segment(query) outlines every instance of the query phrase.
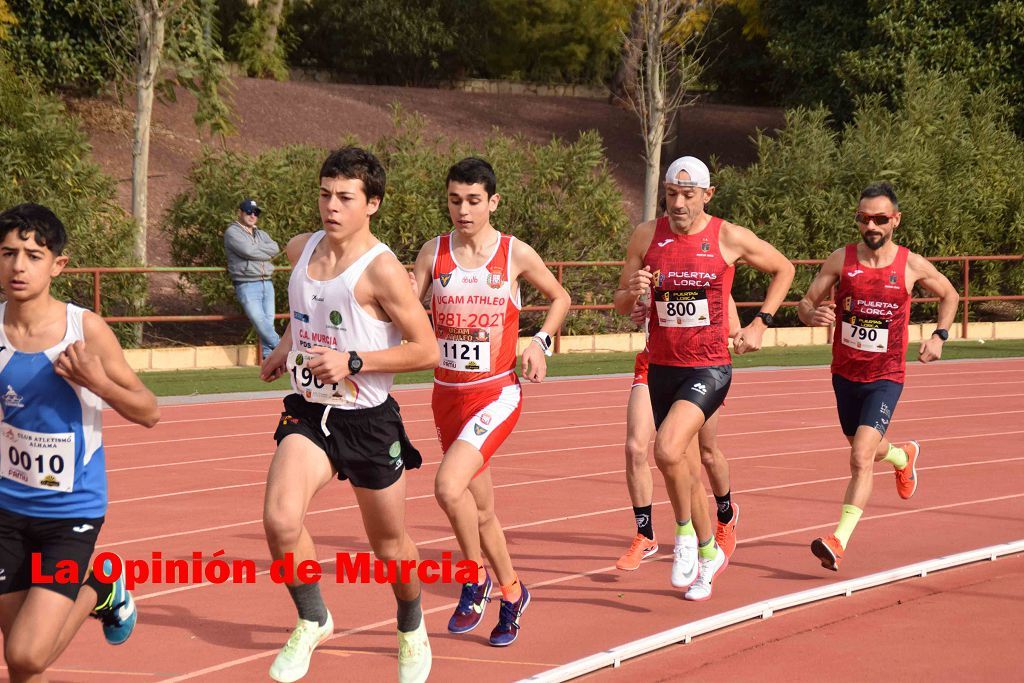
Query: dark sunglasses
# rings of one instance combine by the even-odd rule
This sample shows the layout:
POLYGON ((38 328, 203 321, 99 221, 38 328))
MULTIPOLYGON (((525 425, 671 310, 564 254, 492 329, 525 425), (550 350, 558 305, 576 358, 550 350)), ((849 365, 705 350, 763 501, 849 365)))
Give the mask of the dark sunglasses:
POLYGON ((871 222, 878 226, 883 226, 888 224, 892 218, 896 217, 895 215, 879 214, 868 214, 861 212, 857 212, 855 215, 855 221, 859 224, 866 225, 871 222))
POLYGON ((247 215, 259 217, 260 213, 259 211, 245 211, 244 213, 247 215))

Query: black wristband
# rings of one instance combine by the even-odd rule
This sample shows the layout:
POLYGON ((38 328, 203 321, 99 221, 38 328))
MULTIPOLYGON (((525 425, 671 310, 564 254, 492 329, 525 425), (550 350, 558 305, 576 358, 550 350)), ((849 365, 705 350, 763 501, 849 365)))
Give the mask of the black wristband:
POLYGON ((937 336, 944 342, 948 340, 949 333, 947 329, 938 328, 933 331, 932 336, 937 336))

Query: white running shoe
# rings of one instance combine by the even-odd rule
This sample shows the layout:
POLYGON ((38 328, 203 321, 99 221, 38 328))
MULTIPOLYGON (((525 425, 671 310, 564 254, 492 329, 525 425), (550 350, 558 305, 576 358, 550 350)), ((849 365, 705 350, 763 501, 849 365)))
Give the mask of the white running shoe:
POLYGON ((398 664, 399 668, 398 683, 425 683, 431 670, 432 656, 424 619, 421 618, 420 625, 413 632, 398 632, 399 649, 398 664))
POLYGON ((728 566, 728 557, 722 548, 718 547, 716 542, 716 555, 709 559, 699 558, 699 575, 697 579, 683 596, 687 601, 703 601, 711 598, 713 580, 728 566))
POLYGON ((698 540, 696 535, 689 535, 681 536, 677 535, 675 539, 674 556, 671 571, 671 583, 674 587, 685 589, 690 587, 698 577, 698 540))
POLYGON ((281 683, 291 683, 304 677, 308 671, 312 654, 315 648, 333 634, 334 626, 332 616, 328 611, 327 621, 324 626, 320 626, 314 621, 299 620, 289 639, 277 656, 270 668, 270 678, 281 683))

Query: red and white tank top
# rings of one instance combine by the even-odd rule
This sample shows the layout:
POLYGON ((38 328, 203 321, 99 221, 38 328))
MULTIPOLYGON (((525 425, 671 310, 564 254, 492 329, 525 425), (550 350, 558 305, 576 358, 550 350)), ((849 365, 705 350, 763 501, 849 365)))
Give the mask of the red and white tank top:
POLYGON ((432 294, 431 305, 434 330, 441 356, 439 365, 435 370, 435 382, 442 385, 459 385, 480 383, 503 378, 510 382, 514 380, 519 327, 520 293, 513 293, 510 275, 513 236, 500 234, 494 252, 484 265, 471 270, 459 264, 452 253, 452 233, 438 237, 432 272, 432 294))
POLYGON ((649 325, 648 347, 651 364, 687 367, 695 367, 732 364, 728 348, 728 303, 735 269, 722 258, 719 238, 722 220, 713 216, 704 229, 692 235, 672 232, 667 216, 657 220, 654 236, 643 260, 643 265, 651 268, 654 278, 649 325))
POLYGON ((383 350, 401 344, 402 335, 396 324, 375 319, 361 307, 354 294, 356 283, 373 260, 390 249, 382 243, 375 244, 336 277, 327 281, 316 280, 308 276, 307 266, 316 246, 326 236, 322 230, 310 237, 292 271, 288 287, 291 324, 292 349, 287 360, 293 391, 309 401, 343 409, 359 409, 377 406, 385 401, 393 383, 393 373, 365 372, 346 377, 339 383, 324 383, 307 368, 311 348, 323 347, 343 352, 353 351, 362 352, 383 350))
POLYGON ((892 264, 882 268, 871 268, 859 262, 857 255, 857 243, 846 246, 843 268, 840 275, 836 297, 837 323, 834 336, 831 372, 851 381, 867 383, 882 380, 904 383, 905 378, 905 359, 911 298, 906 285, 906 268, 909 250, 901 246, 892 264))

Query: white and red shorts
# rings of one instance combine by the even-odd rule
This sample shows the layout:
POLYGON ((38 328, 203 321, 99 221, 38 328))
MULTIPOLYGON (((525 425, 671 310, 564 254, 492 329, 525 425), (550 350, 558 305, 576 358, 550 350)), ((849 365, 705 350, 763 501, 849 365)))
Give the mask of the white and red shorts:
POLYGON ((447 452, 456 440, 464 440, 482 453, 484 462, 477 475, 487 467, 492 456, 509 435, 519 419, 522 408, 522 392, 517 376, 511 375, 512 381, 498 381, 477 385, 464 385, 458 386, 435 384, 432 396, 432 410, 442 451, 447 452))
POLYGON ((636 357, 634 368, 634 374, 632 387, 643 385, 645 387, 648 383, 648 377, 649 355, 648 351, 644 348, 636 357))

